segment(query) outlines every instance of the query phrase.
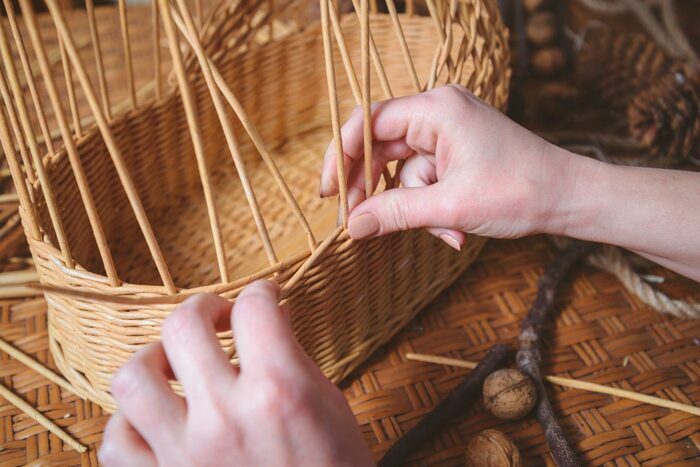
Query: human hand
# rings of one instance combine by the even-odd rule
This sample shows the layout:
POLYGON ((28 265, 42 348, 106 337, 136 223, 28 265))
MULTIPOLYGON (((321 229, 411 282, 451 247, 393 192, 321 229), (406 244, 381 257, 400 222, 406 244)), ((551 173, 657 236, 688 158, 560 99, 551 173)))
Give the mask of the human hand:
MULTIPOLYGON (((391 161, 405 159, 406 163, 401 173, 402 188, 388 190, 365 200, 363 150, 363 116, 360 110, 355 111, 341 129, 350 208, 349 233, 355 239, 377 236, 400 230, 425 228, 458 250, 464 244, 466 232, 493 237, 512 238, 555 229, 550 225, 559 205, 575 183, 577 156, 555 147, 512 121, 480 100, 462 86, 447 85, 422 94, 377 103, 373 107, 373 172, 375 187, 386 164, 391 161)), ((321 182, 321 197, 338 194, 335 150, 332 142, 325 154, 321 182)))
POLYGON ((372 465, 371 456, 349 407, 341 392, 325 377, 298 344, 292 332, 286 312, 278 307, 278 288, 273 282, 259 281, 242 290, 232 310, 230 303, 214 295, 198 295, 185 301, 163 322, 162 343, 152 344, 139 351, 112 379, 112 391, 120 410, 112 416, 107 426, 98 456, 101 463, 108 466, 276 465, 372 465), (221 348, 214 333, 232 328, 240 361, 240 369, 234 368, 221 348), (167 382, 176 378, 184 388, 185 398, 178 396, 167 382))

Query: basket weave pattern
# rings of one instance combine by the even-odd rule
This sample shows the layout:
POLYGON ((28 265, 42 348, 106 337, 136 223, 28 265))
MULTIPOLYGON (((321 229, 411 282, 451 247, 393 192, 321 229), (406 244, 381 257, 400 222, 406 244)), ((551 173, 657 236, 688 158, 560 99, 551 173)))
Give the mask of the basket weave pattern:
MULTIPOLYGON (((298 339, 328 377, 337 382, 397 331, 474 260, 484 241, 474 236, 460 255, 423 232, 410 232, 365 242, 352 242, 342 228, 336 228, 336 200, 319 200, 316 189, 321 155, 331 137, 321 24, 316 24, 269 39, 265 2, 227 2, 216 6, 202 35, 202 48, 247 113, 247 122, 255 126, 318 241, 310 238, 263 163, 234 112, 228 114, 255 197, 252 201, 231 162, 226 137, 196 55, 189 51, 183 58, 191 100, 183 92, 176 63, 159 96, 139 92, 132 106, 103 117, 104 123, 88 124, 73 140, 104 236, 102 243, 74 170, 69 146, 58 146, 44 158, 46 177, 54 196, 46 199, 44 183, 32 182, 22 208, 23 222, 42 283, 47 289, 50 347, 59 369, 84 396, 111 410, 114 406, 108 392, 110 377, 140 346, 158 339, 160 324, 177 303, 196 292, 209 291, 234 300, 239 290, 255 278, 273 278, 282 284, 298 339), (192 139, 193 115, 203 144, 200 153, 192 139), (264 221, 264 229, 250 217, 257 210, 264 221), (53 200, 62 224, 58 226, 49 201, 53 200), (123 160, 121 171, 113 162, 116 153, 123 160), (272 255, 263 238, 267 235, 274 250, 272 255), (60 241, 63 237, 70 247, 69 256, 60 241), (125 172, 133 188, 125 186, 125 172), (204 175, 198 161, 209 169, 204 175), (182 109, 194 105, 194 113, 182 109)), ((434 25, 440 18, 399 17, 418 76, 432 76, 430 86, 447 81, 461 82, 497 108, 505 105, 509 75, 505 34, 493 1, 460 2, 462 27, 444 28, 442 46, 434 25)), ((372 15, 370 30, 394 96, 415 93, 403 57, 396 52, 396 36, 389 15, 372 15)), ((353 63, 361 62, 360 23, 353 12, 338 19, 353 63)), ((346 115, 357 103, 349 80, 338 76, 336 87, 340 115, 346 115)), ((3 137, 3 146, 19 161, 16 138, 3 137)), ((57 26, 62 21, 53 1, 47 2, 57 26)), ((235 356, 230 336, 222 335, 222 345, 235 356)), ((371 100, 386 97, 376 83, 372 88, 371 100)), ((338 47, 333 60, 336 71, 344 67, 338 47)), ((451 24, 446 2, 440 13, 451 24)), ((23 168, 28 175, 38 168, 25 163, 23 168)), ((70 53, 70 37, 63 37, 70 53)), ((74 74, 81 68, 72 60, 74 74)), ((381 79, 373 72, 373 83, 381 79)))

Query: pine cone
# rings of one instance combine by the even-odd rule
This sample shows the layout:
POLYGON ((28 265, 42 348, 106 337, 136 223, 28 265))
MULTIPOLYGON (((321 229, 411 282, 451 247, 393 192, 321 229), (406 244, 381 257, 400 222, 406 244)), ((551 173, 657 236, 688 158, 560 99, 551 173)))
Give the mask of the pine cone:
POLYGON ((670 166, 684 161, 691 157, 697 158, 700 154, 700 70, 687 66, 680 70, 669 73, 648 89, 642 92, 630 102, 627 112, 630 135, 650 150, 655 165, 662 167, 670 166))
POLYGON ((613 109, 624 110, 632 98, 640 92, 645 90, 662 76, 681 66, 679 62, 667 57, 654 41, 642 34, 630 33, 618 33, 602 28, 589 31, 576 60, 576 74, 581 86, 590 92, 601 102, 613 109))

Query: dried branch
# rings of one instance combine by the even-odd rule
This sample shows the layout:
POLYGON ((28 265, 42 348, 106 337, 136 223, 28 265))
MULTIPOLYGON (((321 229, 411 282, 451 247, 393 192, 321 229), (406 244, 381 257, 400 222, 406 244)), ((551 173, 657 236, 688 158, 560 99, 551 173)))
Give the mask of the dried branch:
POLYGON ((538 401, 535 407, 535 414, 544 431, 548 447, 557 465, 561 467, 575 466, 579 465, 575 454, 569 445, 548 399, 541 372, 541 357, 539 347, 544 323, 551 319, 551 314, 554 309, 556 294, 563 280, 577 263, 586 257, 595 244, 574 240, 561 252, 552 264, 548 266, 540 280, 537 296, 528 314, 522 322, 521 333, 519 337, 520 347, 516 357, 518 368, 524 373, 532 378, 538 390, 538 401))
POLYGON ((509 351, 508 347, 502 344, 495 344, 478 364, 460 383, 434 410, 421 419, 417 425, 402 436, 389 450, 379 462, 379 467, 391 467, 404 465, 407 458, 422 444, 439 430, 443 428, 446 422, 457 414, 463 413, 465 407, 474 401, 479 399, 484 379, 490 374, 505 365, 509 351))

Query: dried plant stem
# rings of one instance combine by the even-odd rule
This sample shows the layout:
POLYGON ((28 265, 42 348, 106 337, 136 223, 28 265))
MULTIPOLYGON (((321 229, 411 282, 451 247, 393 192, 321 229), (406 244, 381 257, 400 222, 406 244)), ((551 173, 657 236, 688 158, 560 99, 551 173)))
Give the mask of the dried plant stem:
POLYGON ((5 386, 0 384, 0 396, 12 404, 38 423, 57 436, 67 444, 78 452, 82 453, 87 451, 87 447, 76 440, 66 432, 36 409, 21 398, 5 386))
POLYGON ((538 401, 535 407, 536 418, 543 428, 548 447, 557 465, 561 467, 575 466, 579 465, 577 458, 567 441, 548 398, 540 368, 541 364, 540 345, 543 324, 550 319, 555 306, 556 294, 563 280, 575 265, 589 253, 593 247, 591 243, 573 240, 566 249, 561 252, 552 264, 548 266, 540 280, 536 299, 522 323, 519 339, 520 347, 516 357, 518 369, 532 378, 538 390, 538 401))
POLYGON ((450 394, 431 412, 421 419, 417 425, 406 433, 392 446, 379 463, 379 467, 388 467, 404 465, 406 460, 416 449, 436 432, 443 427, 446 422, 455 415, 463 412, 465 407, 479 397, 484 380, 488 375, 504 366, 508 357, 509 348, 502 344, 495 344, 486 355, 450 394))
MULTIPOLYGON (((700 416, 700 407, 660 398, 633 391, 625 390, 613 387, 570 378, 546 375, 542 378, 550 383, 567 388, 578 389, 590 392, 604 394, 620 398, 628 399, 647 404, 679 411, 698 416, 700 416)), ((472 369, 478 366, 476 362, 433 355, 414 353, 408 353, 403 356, 408 360, 472 369)))
POLYGON ((33 370, 43 377, 72 393, 77 394, 75 388, 66 380, 39 362, 35 360, 20 350, 1 338, 0 339, 0 351, 4 352, 24 365, 33 370))

